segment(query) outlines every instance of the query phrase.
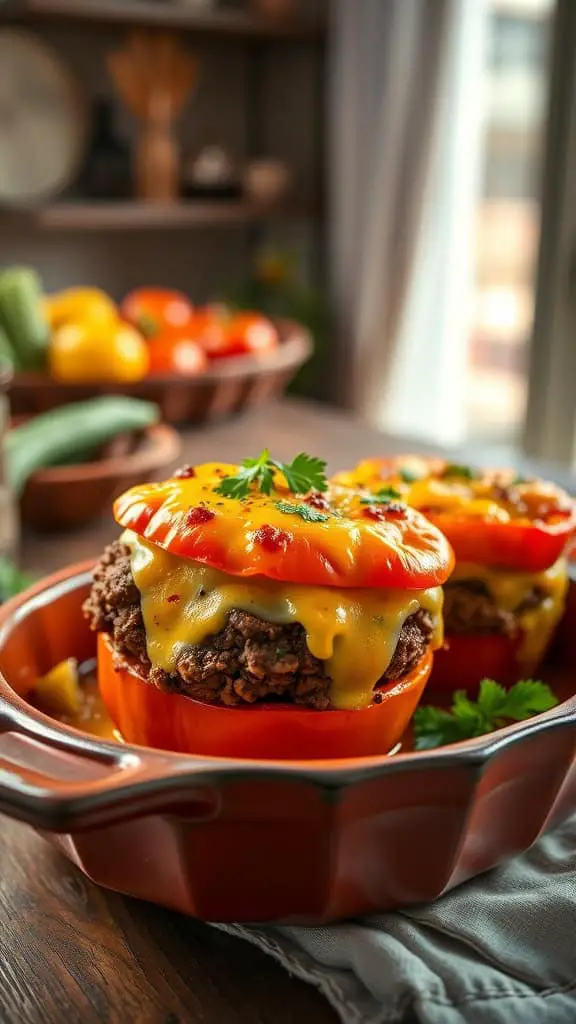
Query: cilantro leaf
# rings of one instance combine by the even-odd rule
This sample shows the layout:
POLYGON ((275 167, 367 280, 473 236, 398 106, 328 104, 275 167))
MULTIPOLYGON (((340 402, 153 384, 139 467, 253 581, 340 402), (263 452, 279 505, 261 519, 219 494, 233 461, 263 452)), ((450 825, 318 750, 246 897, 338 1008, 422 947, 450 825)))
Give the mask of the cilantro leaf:
POLYGON ((400 492, 392 486, 385 486, 376 493, 368 497, 363 497, 359 500, 361 504, 387 504, 397 499, 401 498, 400 492))
POLYGON ((289 463, 281 463, 271 458, 269 449, 264 449, 257 458, 247 458, 242 461, 239 471, 235 474, 224 478, 215 489, 216 493, 222 494, 226 497, 241 499, 247 497, 253 489, 257 489, 262 493, 270 495, 274 487, 274 477, 276 469, 283 474, 290 490, 295 494, 306 494, 311 490, 326 491, 328 484, 325 474, 326 462, 301 452, 289 463))
POLYGON ((519 682, 507 692, 505 705, 502 713, 503 717, 515 720, 522 720, 536 714, 546 711, 555 706, 558 702, 551 690, 540 681, 532 680, 524 680, 519 682))
POLYGON ((489 679, 484 679, 481 683, 478 698, 478 705, 482 710, 484 714, 494 719, 502 716, 505 708, 507 697, 507 692, 505 688, 493 680, 489 679))
POLYGON ((278 510, 287 514, 294 514, 298 516, 306 522, 324 522, 329 519, 329 515, 313 508, 306 504, 297 504, 281 501, 275 503, 278 510))
POLYGON ((456 464, 457 463, 452 464, 448 463, 444 468, 442 472, 442 477, 444 478, 457 477, 466 480, 472 480, 477 479, 478 475, 477 471, 468 465, 456 464))
POLYGON ((274 467, 270 459, 270 452, 265 448, 257 458, 248 458, 242 461, 240 471, 235 475, 224 478, 215 490, 226 497, 235 498, 242 498, 249 495, 252 484, 257 484, 263 493, 270 494, 273 486, 274 467))
POLYGON ((225 477, 215 489, 215 492, 226 497, 240 499, 245 497, 249 494, 251 480, 240 473, 235 476, 225 477))
POLYGON ((465 727, 459 718, 455 717, 447 710, 433 706, 422 706, 417 709, 414 718, 415 746, 417 750, 429 749, 449 743, 455 742, 466 737, 465 727))
POLYGON ((453 695, 452 708, 448 710, 431 705, 418 707, 414 716, 415 748, 420 751, 461 740, 484 735, 513 721, 521 721, 554 707, 558 702, 550 688, 541 681, 525 680, 518 682, 508 690, 492 680, 485 679, 481 682, 477 701, 471 701, 462 690, 453 695))
POLYGON ((323 492, 327 490, 328 484, 325 473, 326 462, 319 458, 310 456, 305 453, 299 453, 289 464, 276 462, 274 464, 283 474, 290 490, 295 494, 305 494, 312 489, 323 492))

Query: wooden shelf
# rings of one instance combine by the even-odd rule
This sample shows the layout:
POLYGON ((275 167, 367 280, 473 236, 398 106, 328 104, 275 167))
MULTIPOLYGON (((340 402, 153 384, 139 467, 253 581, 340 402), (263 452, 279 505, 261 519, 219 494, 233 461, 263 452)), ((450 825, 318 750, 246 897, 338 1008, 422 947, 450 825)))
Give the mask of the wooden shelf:
POLYGON ((208 227, 228 227, 273 220, 299 220, 312 218, 316 212, 310 207, 288 203, 275 207, 260 206, 246 200, 222 201, 193 200, 176 202, 167 204, 134 200, 111 202, 66 201, 36 209, 2 211, 1 217, 22 219, 32 226, 45 230, 121 231, 128 230, 171 230, 208 227))
POLYGON ((225 10, 199 11, 186 4, 184 0, 70 0, 5 0, 0 6, 0 19, 13 18, 30 20, 47 19, 108 24, 134 25, 180 29, 210 35, 228 37, 277 40, 301 40, 321 38, 325 33, 327 24, 323 20, 298 17, 282 20, 269 19, 248 11, 225 10))

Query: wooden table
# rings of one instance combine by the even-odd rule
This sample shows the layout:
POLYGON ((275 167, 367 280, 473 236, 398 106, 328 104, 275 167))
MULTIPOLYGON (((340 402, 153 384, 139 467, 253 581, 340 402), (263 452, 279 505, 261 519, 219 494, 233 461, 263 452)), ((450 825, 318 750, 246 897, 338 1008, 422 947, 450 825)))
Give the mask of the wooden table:
MULTIPOLYGON (((174 1024, 201 1021, 210 1024, 335 1024, 336 1014, 312 987, 291 978, 266 955, 205 925, 163 909, 99 889, 84 878, 77 869, 24 827, 2 818, 0 886, 0 1024, 52 1024, 99 1021, 174 1024)), ((301 449, 326 458, 332 471, 365 456, 406 449, 402 442, 387 440, 341 415, 319 407, 292 401, 263 409, 245 419, 186 433, 181 463, 223 459, 230 462, 256 454, 267 445, 278 459, 289 459, 301 449)), ((96 555, 118 531, 110 516, 85 532, 55 538, 25 537, 22 558, 27 569, 39 576, 68 563, 96 555)))

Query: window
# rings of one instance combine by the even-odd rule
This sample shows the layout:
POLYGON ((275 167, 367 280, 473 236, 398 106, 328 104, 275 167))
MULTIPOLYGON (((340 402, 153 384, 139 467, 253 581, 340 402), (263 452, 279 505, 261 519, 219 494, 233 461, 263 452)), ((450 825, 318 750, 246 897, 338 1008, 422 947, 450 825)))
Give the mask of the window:
POLYGON ((484 90, 485 96, 481 185, 477 209, 472 323, 467 355, 466 424, 467 439, 508 443, 516 439, 523 426, 527 388, 527 346, 533 322, 536 265, 539 237, 540 174, 549 77, 549 53, 554 0, 489 0, 484 90))

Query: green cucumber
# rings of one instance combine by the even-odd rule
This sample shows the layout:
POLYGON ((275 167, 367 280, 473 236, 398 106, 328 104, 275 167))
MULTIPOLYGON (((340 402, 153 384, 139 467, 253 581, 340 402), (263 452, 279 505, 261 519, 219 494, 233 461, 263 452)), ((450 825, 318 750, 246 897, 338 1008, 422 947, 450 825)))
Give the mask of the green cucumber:
POLYGON ((6 556, 0 555, 0 603, 4 602, 15 596, 32 584, 33 578, 26 573, 22 572, 14 562, 6 556))
POLYGON ((144 429, 159 420, 159 409, 155 404, 137 399, 121 396, 105 396, 56 408, 38 416, 11 430, 6 437, 4 448, 7 478, 15 494, 20 496, 29 477, 38 469, 55 464, 63 460, 85 458, 86 450, 94 450, 119 434, 144 429))
POLYGON ((17 361, 13 347, 10 342, 8 334, 0 324, 0 370, 6 368, 12 371, 17 368, 17 361))
POLYGON ((30 268, 12 267, 0 273, 0 322, 7 334, 17 359, 17 363, 24 369, 34 370, 43 368, 46 360, 49 338, 49 329, 42 307, 42 288, 40 279, 36 271, 30 268))

